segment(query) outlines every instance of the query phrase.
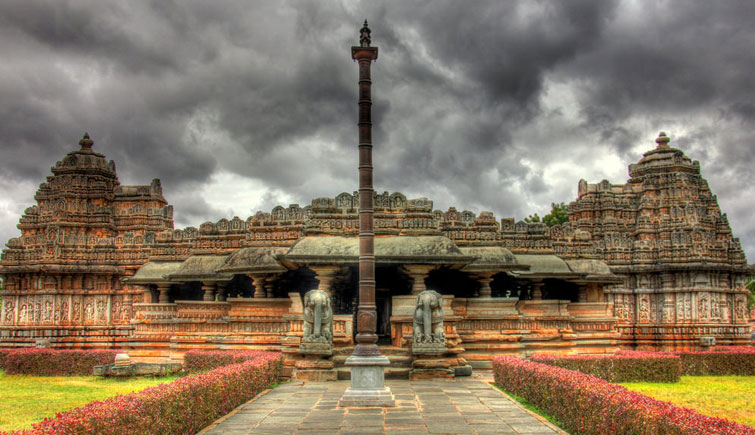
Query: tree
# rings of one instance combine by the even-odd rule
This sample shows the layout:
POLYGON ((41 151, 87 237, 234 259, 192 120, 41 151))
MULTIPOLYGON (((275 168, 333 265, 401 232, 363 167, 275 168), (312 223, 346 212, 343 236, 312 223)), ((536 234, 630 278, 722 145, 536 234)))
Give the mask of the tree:
POLYGON ((552 208, 550 213, 545 215, 541 220, 537 213, 531 215, 524 219, 525 222, 536 223, 542 222, 550 227, 561 224, 568 221, 568 206, 563 202, 559 203, 551 203, 552 208))

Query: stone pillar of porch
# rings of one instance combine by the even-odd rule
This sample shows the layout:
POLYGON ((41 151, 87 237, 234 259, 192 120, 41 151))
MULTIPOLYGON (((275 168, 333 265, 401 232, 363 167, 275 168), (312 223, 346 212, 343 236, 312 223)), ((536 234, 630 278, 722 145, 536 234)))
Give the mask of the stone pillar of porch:
POLYGON ((479 297, 484 298, 488 298, 492 297, 492 290, 490 284, 492 281, 492 273, 488 272, 481 273, 477 273, 478 278, 476 279, 480 282, 481 286, 479 290, 479 297))
POLYGON ((542 300, 542 289, 544 285, 545 284, 541 281, 534 281, 532 287, 532 300, 542 300))
POLYGON ((403 267, 405 267, 408 273, 413 280, 411 292, 411 295, 417 295, 426 290, 427 288, 425 282, 425 280, 430 270, 434 269, 434 266, 422 265, 407 265, 403 267))
POLYGON ((159 292, 158 303, 165 304, 169 303, 169 292, 171 284, 163 283, 161 284, 157 284, 157 288, 159 292))
POLYGON ((254 289, 253 298, 265 298, 265 286, 264 288, 265 280, 265 275, 248 275, 253 281, 254 289))
POLYGON ((265 282, 264 286, 265 290, 265 297, 268 298, 273 298, 273 283, 276 279, 276 276, 272 275, 269 275, 265 277, 265 282))
POLYGON ((204 293, 203 296, 203 301, 207 302, 211 302, 215 301, 215 281, 202 281, 202 289, 204 293))
POLYGON ((316 279, 318 279, 319 283, 317 289, 321 290, 325 292, 329 295, 331 295, 332 283, 339 268, 340 267, 334 266, 310 266, 310 267, 316 275, 316 279))
POLYGON ((582 303, 583 302, 588 302, 588 300, 587 285, 579 285, 578 290, 578 302, 582 303))
POLYGON ((218 301, 226 301, 226 292, 227 292, 226 288, 228 284, 227 282, 218 282, 217 285, 217 297, 218 301))

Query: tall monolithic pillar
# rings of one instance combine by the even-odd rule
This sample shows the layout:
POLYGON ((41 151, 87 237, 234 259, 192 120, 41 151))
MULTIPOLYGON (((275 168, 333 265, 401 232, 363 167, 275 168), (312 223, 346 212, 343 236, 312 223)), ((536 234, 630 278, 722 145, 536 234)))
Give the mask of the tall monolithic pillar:
POLYGON ((359 216, 360 220, 359 241, 359 303, 357 315, 357 343, 352 355, 347 360, 345 365, 351 367, 351 384, 344 394, 340 402, 341 406, 394 406, 395 402, 389 388, 384 386, 384 367, 390 364, 387 357, 380 355, 376 336, 377 318, 375 299, 375 266, 373 217, 374 213, 373 202, 374 191, 373 186, 371 102, 371 63, 377 59, 378 53, 377 47, 371 47, 370 31, 366 19, 360 33, 360 45, 351 48, 352 58, 359 63, 359 95, 358 99, 359 113, 358 121, 359 143, 359 216))

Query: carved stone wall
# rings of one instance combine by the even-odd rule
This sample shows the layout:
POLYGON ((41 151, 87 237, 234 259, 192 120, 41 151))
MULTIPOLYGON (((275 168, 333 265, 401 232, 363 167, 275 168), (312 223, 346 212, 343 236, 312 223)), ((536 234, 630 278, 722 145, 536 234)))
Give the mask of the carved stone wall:
MULTIPOLYGON (((136 310, 134 305, 143 302, 143 289, 122 282, 147 261, 182 261, 193 255, 230 254, 245 247, 290 246, 306 235, 358 235, 358 192, 340 194, 332 198, 316 198, 308 206, 277 206, 269 212, 258 212, 245 220, 235 217, 181 229, 173 228, 173 210, 163 196, 159 179, 142 186, 121 186, 113 162, 92 150, 93 142, 86 135, 79 148, 58 161, 35 196, 36 204, 26 210, 18 225, 21 235, 8 241, 0 262, 0 272, 6 281, 0 315, 0 341, 7 343, 30 343, 38 336, 60 337, 61 342, 115 342, 111 337, 158 337, 180 328, 220 328, 234 335, 284 327, 236 322, 222 328, 216 324, 192 326, 192 315, 184 322, 152 325, 166 330, 160 333, 140 321, 165 310, 161 307, 136 310)), ((401 193, 375 193, 375 233, 381 236, 444 235, 460 246, 504 246, 516 254, 555 254, 565 259, 586 258, 604 260, 616 274, 624 275, 624 283, 604 287, 623 344, 654 348, 692 346, 703 333, 716 336, 720 342, 744 342, 749 336, 744 279, 753 271, 706 181, 700 176, 700 163, 691 161, 680 150, 668 147, 668 137, 660 136, 658 146, 629 168, 630 179, 624 184, 578 182, 578 198, 570 204, 569 222, 553 227, 506 218, 499 221, 490 211, 476 213, 451 207, 446 211, 436 210, 428 198, 409 199, 401 193)), ((529 319, 496 320, 503 325, 524 325, 529 319)), ((573 327, 590 330, 590 322, 573 327)))

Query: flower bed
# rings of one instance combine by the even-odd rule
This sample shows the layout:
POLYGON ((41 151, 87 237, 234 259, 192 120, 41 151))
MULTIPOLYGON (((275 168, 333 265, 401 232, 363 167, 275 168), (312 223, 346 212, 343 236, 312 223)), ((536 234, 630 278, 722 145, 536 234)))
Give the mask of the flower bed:
POLYGON ((187 373, 197 373, 211 370, 231 364, 244 362, 269 353, 261 351, 239 350, 213 350, 209 351, 203 350, 190 350, 184 356, 183 370, 187 373))
POLYGON ((502 356, 494 359, 493 364, 495 382, 505 390, 520 396, 562 422, 568 431, 575 434, 605 434, 614 433, 637 434, 755 434, 754 428, 713 417, 704 416, 686 408, 679 407, 667 402, 659 401, 590 375, 576 371, 520 359, 512 356, 502 356))
POLYGON ((113 363, 116 355, 120 351, 112 350, 57 350, 37 348, 25 348, 9 351, 5 357, 4 368, 7 374, 14 374, 40 376, 91 376, 93 366, 113 363))
POLYGON ((146 389, 138 392, 93 402, 83 407, 62 413, 34 425, 32 430, 13 433, 17 435, 60 434, 89 434, 94 433, 107 435, 162 434, 188 434, 195 433, 250 399, 279 379, 283 359, 281 354, 268 353, 259 355, 254 359, 222 367, 203 374, 181 378, 173 382, 146 389))
POLYGON ((531 360, 537 362, 582 372, 593 375, 612 383, 625 382, 678 382, 682 372, 681 359, 675 355, 646 352, 631 352, 612 355, 564 355, 546 354, 532 355, 531 360))

